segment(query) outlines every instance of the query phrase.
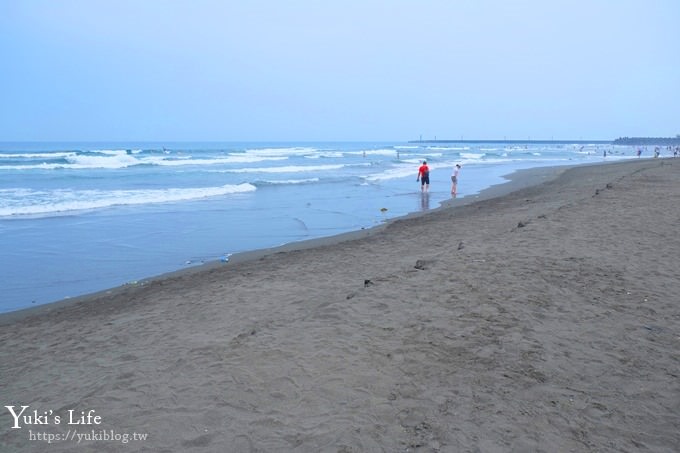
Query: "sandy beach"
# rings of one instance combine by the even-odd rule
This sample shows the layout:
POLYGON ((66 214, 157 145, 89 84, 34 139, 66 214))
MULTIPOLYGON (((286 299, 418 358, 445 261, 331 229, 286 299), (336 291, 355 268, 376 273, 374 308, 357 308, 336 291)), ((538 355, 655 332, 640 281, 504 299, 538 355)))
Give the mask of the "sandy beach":
POLYGON ((545 182, 495 197, 509 188, 493 190, 474 201, 391 222, 382 228, 357 233, 348 240, 330 239, 225 264, 220 263, 25 312, 0 316, 0 384, 3 408, 0 412, 0 452, 181 452, 675 452, 680 444, 680 160, 645 159, 601 165, 542 170, 545 182))

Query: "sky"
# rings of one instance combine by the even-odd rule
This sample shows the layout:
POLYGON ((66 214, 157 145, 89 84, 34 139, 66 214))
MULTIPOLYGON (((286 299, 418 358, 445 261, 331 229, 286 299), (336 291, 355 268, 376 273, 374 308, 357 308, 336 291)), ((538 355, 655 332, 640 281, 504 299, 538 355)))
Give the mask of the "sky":
POLYGON ((680 1, 674 0, 205 0, 0 0, 0 141, 394 141, 422 139, 612 139, 623 136, 676 136, 680 131, 680 1))

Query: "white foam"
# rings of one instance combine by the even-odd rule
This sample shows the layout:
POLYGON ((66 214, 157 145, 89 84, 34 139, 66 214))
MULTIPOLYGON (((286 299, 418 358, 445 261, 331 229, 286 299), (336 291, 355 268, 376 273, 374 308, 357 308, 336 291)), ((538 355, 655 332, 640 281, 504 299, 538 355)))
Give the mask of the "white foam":
POLYGON ((142 164, 140 160, 124 151, 98 151, 105 156, 79 155, 75 155, 66 157, 65 160, 71 165, 62 167, 69 168, 81 169, 90 168, 105 168, 114 169, 127 167, 142 164))
POLYGON ((341 158, 345 155, 341 152, 323 151, 325 152, 320 152, 316 154, 305 155, 302 157, 310 159, 329 158, 341 158))
MULTIPOLYGON (((382 172, 366 176, 364 179, 371 182, 375 182, 408 177, 415 177, 418 173, 418 165, 400 165, 400 166, 386 170, 382 172)), ((453 164, 449 162, 444 162, 434 163, 428 162, 428 166, 431 171, 444 168, 451 168, 453 164)), ((415 163, 419 165, 423 161, 416 161, 415 163)))
POLYGON ((410 165, 401 165, 395 168, 388 169, 382 172, 366 176, 364 179, 370 182, 377 182, 408 177, 417 175, 418 170, 416 166, 410 165))
MULTIPOLYGON (((253 163, 265 161, 287 160, 286 156, 256 156, 240 154, 231 154, 227 156, 203 159, 194 157, 190 155, 162 155, 142 156, 138 154, 132 155, 125 151, 103 150, 94 155, 88 154, 64 153, 60 155, 67 163, 48 163, 44 162, 32 164, 10 165, 0 166, 0 169, 9 170, 26 170, 37 169, 41 170, 58 169, 70 169, 74 170, 87 169, 118 169, 139 165, 174 166, 207 166, 244 163, 253 163)), ((51 155, 45 157, 55 157, 51 155)))
POLYGON ((39 163, 41 164, 29 165, 11 165, 7 166, 7 165, 0 166, 0 170, 24 170, 43 169, 41 170, 48 169, 46 170, 52 169, 63 168, 66 166, 63 164, 55 164, 39 163))
POLYGON ((301 172, 324 171, 341 169, 347 165, 339 164, 328 164, 326 165, 298 166, 265 167, 254 167, 234 169, 220 170, 220 172, 235 173, 297 173, 301 172))
POLYGON ((242 153, 231 153, 221 161, 224 163, 253 163, 265 161, 274 161, 285 160, 289 158, 286 156, 265 156, 253 155, 242 153))
POLYGON ((175 156, 171 157, 159 156, 152 156, 140 159, 140 164, 150 164, 160 166, 205 166, 222 165, 236 163, 253 163, 270 160, 284 160, 288 158, 284 157, 260 157, 240 155, 229 155, 227 156, 207 159, 195 158, 191 156, 175 156))
POLYGON ((396 156, 397 151, 393 149, 377 149, 373 150, 352 151, 345 153, 351 155, 357 155, 362 156, 360 155, 373 156, 385 156, 389 157, 396 156))
POLYGON ((14 158, 33 159, 54 159, 74 156, 77 154, 74 152, 57 152, 53 153, 0 153, 0 159, 10 159, 14 158))
POLYGON ((218 196, 256 191, 256 186, 244 182, 243 184, 200 188, 176 188, 141 190, 72 190, 64 189, 48 191, 35 191, 21 188, 13 189, 4 189, 0 192, 3 196, 0 202, 0 217, 28 215, 47 215, 75 211, 99 209, 115 206, 136 205, 194 200, 218 196))
POLYGON ((110 155, 127 154, 127 150, 123 149, 92 149, 94 150, 90 150, 90 152, 110 155))
POLYGON ((311 147, 283 147, 281 148, 265 148, 247 149, 244 153, 248 155, 272 157, 291 156, 302 156, 316 153, 318 149, 311 147))
POLYGON ((95 168, 118 169, 141 164, 144 162, 129 154, 124 150, 102 150, 95 153, 99 155, 85 154, 79 154, 74 152, 64 153, 50 153, 26 154, 27 157, 43 156, 39 158, 63 158, 67 163, 48 163, 44 162, 33 164, 29 164, 2 166, 0 168, 5 170, 58 169, 91 169, 95 168))
POLYGON ((483 153, 460 153, 461 158, 468 159, 479 159, 483 158, 485 154, 483 153))
POLYGON ((265 184, 272 185, 286 185, 305 184, 319 182, 319 178, 308 178, 306 179, 300 179, 278 180, 267 180, 261 181, 265 184))
POLYGON ((456 163, 460 163, 462 165, 473 165, 480 166, 505 163, 518 161, 522 161, 524 159, 505 159, 497 158, 485 159, 474 158, 470 159, 461 159, 456 163))

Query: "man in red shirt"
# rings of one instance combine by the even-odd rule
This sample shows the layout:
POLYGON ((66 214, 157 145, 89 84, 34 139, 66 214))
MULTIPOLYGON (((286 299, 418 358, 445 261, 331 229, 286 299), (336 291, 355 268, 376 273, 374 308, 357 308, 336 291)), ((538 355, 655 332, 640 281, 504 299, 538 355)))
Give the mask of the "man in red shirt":
POLYGON ((429 177, 429 168, 424 160, 422 164, 419 168, 418 173, 417 180, 421 181, 421 191, 426 192, 428 191, 430 182, 429 177))

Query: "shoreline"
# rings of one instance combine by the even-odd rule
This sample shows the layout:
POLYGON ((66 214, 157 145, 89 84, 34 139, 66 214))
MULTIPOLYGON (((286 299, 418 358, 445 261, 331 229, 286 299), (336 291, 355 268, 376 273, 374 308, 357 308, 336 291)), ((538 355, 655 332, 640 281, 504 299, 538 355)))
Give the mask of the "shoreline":
MULTIPOLYGON (((155 148, 133 147, 124 152, 115 146, 91 147, 75 151, 74 162, 89 163, 88 148, 107 166, 115 166, 129 160, 124 169, 103 173, 108 188, 89 192, 93 179, 76 177, 99 171, 86 167, 75 172, 49 171, 57 180, 37 178, 28 183, 38 198, 24 196, 12 188, 4 204, 17 205, 16 213, 0 221, 5 232, 7 259, 3 270, 7 289, 0 308, 2 314, 108 290, 219 259, 232 254, 372 227, 386 220, 435 207, 449 198, 449 167, 455 162, 475 164, 464 170, 461 196, 475 195, 485 188, 506 181, 502 175, 523 167, 601 163, 603 151, 596 146, 584 151, 577 146, 551 147, 535 145, 525 149, 491 146, 445 147, 441 149, 393 143, 342 143, 331 146, 324 144, 267 147, 264 142, 217 146, 213 149, 188 145, 162 154, 155 148), (431 197, 424 198, 410 182, 412 173, 411 163, 424 156, 434 158, 431 197), (228 162, 234 157, 258 160, 268 153, 285 154, 290 162, 276 161, 251 166, 242 174, 238 168, 244 163, 220 163, 224 153, 228 162), (156 165, 138 168, 136 164, 155 159, 174 160, 176 156, 197 164, 179 180, 176 165, 156 165), (204 192, 222 191, 243 182, 254 183, 256 190, 242 194, 212 196, 183 201, 204 192), (309 161, 316 155, 341 168, 319 178, 304 179, 305 173, 322 161, 309 161), (145 173, 150 171, 158 190, 146 191, 145 173), (194 187, 179 195, 172 186, 194 187), (114 187, 128 188, 132 191, 128 197, 114 187), (70 189, 54 191, 48 187, 56 184, 70 189), (28 214, 44 207, 45 215, 28 214), (112 207, 87 207, 91 202, 98 206, 113 203, 112 207), (258 168, 265 171, 262 175, 250 171, 258 168), (183 200, 171 201, 177 195, 183 200)), ((627 151, 618 150, 610 160, 625 159, 627 151)))
POLYGON ((493 198, 502 197, 521 189, 541 184, 556 178, 566 170, 580 166, 614 164, 618 162, 573 165, 572 164, 517 170, 503 176, 505 182, 488 187, 477 194, 452 200, 446 200, 437 207, 426 211, 416 211, 387 220, 379 225, 329 236, 291 242, 277 246, 235 253, 225 262, 215 260, 191 267, 163 273, 138 280, 133 284, 124 284, 97 291, 7 312, 0 313, 0 326, 6 325, 29 316, 41 314, 42 311, 49 312, 74 304, 83 303, 103 297, 116 295, 122 291, 168 279, 192 275, 217 268, 236 265, 240 263, 256 260, 263 257, 280 253, 292 252, 322 246, 332 245, 364 238, 377 233, 395 221, 429 215, 442 209, 450 209, 493 198))
POLYGON ((0 332, 0 377, 5 405, 28 406, 27 413, 50 414, 49 423, 13 429, 9 411, 0 411, 0 449, 11 451, 203 451, 474 451, 672 451, 680 442, 680 374, 677 257, 680 253, 680 237, 677 233, 677 201, 680 197, 680 165, 671 159, 646 159, 550 170, 557 176, 496 197, 397 219, 360 238, 270 254, 192 273, 183 272, 16 319, 0 332), (75 427, 54 422, 54 415, 68 419, 69 411, 100 416, 100 423, 77 427, 79 432, 144 433, 145 440, 106 443, 100 439, 46 444, 29 438, 29 431, 64 436, 75 427))

